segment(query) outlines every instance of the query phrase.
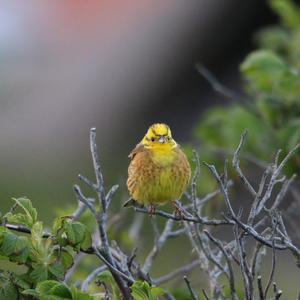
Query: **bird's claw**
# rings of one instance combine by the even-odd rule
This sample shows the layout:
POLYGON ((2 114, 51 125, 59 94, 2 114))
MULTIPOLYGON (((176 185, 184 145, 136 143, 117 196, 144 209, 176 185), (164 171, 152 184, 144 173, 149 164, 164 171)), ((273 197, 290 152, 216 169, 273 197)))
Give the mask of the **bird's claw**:
POLYGON ((155 215, 156 209, 155 205, 151 204, 150 204, 148 208, 148 213, 151 218, 153 215, 155 215))
POLYGON ((173 201, 172 204, 174 208, 174 214, 176 219, 182 219, 183 217, 183 213, 181 209, 177 203, 175 202, 177 201, 173 201))

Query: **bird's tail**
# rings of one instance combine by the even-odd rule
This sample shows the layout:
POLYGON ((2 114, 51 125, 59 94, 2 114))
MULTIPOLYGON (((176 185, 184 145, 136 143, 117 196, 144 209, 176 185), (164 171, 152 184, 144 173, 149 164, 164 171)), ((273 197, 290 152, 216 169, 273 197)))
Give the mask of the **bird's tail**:
POLYGON ((137 207, 142 208, 145 206, 140 204, 132 198, 129 198, 123 205, 123 207, 127 207, 125 208, 132 207, 137 207))
POLYGON ((135 200, 131 198, 129 198, 123 205, 123 207, 130 207, 135 206, 135 200))

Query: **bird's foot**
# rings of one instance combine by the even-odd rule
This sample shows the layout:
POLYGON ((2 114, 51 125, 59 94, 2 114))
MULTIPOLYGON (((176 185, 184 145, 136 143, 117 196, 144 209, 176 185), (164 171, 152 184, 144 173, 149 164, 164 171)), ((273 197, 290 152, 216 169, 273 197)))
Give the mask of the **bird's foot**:
POLYGON ((176 201, 172 201, 172 204, 174 208, 174 214, 177 219, 182 219, 183 215, 183 212, 179 205, 178 205, 176 201))
POLYGON ((151 218, 153 215, 155 215, 156 210, 156 206, 152 204, 151 203, 148 207, 148 213, 151 218))

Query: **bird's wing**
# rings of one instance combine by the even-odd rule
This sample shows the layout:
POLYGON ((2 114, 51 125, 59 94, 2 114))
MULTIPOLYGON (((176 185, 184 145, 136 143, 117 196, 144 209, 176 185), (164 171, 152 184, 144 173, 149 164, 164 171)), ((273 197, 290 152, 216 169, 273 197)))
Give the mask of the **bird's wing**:
POLYGON ((138 144, 132 151, 129 156, 131 160, 131 161, 128 168, 128 174, 127 185, 129 192, 130 196, 135 199, 134 195, 139 185, 139 184, 143 170, 143 165, 147 165, 148 157, 148 151, 142 144, 138 144))
POLYGON ((182 169, 186 175, 186 185, 185 183, 186 187, 190 181, 191 175, 191 170, 190 165, 185 153, 184 152, 180 146, 178 144, 178 148, 177 146, 176 150, 179 155, 179 158, 181 162, 181 165, 182 169))
POLYGON ((128 157, 129 157, 132 161, 136 154, 140 153, 138 152, 143 152, 145 149, 144 145, 143 145, 140 143, 136 145, 136 146, 131 152, 128 157))

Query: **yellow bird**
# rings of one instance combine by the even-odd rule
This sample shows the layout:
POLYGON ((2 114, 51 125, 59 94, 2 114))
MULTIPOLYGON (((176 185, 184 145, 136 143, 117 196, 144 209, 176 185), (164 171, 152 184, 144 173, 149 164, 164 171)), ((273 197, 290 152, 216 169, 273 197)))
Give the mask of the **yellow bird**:
POLYGON ((180 199, 188 184, 191 176, 191 171, 189 163, 184 153, 176 142, 172 137, 170 127, 165 124, 158 123, 150 126, 146 134, 138 145, 134 149, 129 156, 131 160, 128 170, 128 176, 127 185, 131 199, 123 205, 128 206, 133 200, 142 206, 149 205, 149 214, 154 215, 156 206, 170 202, 175 206, 175 214, 180 214, 180 210, 175 201, 180 199))

